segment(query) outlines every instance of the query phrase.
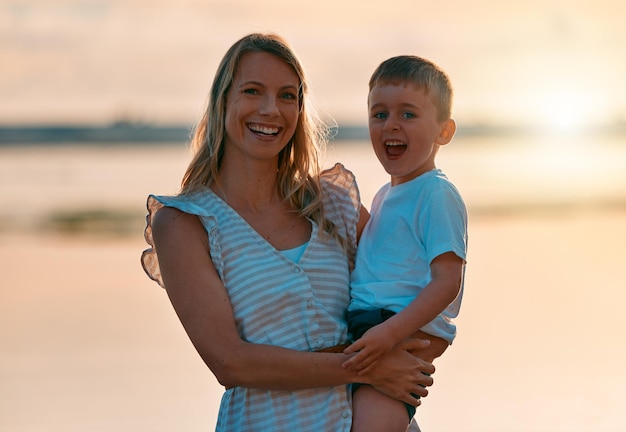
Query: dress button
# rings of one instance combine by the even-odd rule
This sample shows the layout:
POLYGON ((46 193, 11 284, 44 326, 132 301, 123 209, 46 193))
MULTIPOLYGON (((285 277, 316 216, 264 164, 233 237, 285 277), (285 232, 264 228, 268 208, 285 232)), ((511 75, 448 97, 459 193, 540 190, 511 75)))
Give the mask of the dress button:
POLYGON ((306 302, 306 306, 309 310, 310 309, 313 307, 313 301, 311 300, 307 300, 306 302))
POLYGON ((342 416, 344 419, 349 417, 350 415, 350 413, 346 411, 345 410, 342 414, 342 416))
POLYGON ((294 269, 294 273, 300 273, 300 271, 301 271, 299 267, 295 267, 294 269))

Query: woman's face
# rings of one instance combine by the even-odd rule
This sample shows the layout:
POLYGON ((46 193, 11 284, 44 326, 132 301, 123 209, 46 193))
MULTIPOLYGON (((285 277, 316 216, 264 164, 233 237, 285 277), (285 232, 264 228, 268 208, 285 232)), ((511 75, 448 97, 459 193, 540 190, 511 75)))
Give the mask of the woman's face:
POLYGON ((239 65, 226 99, 225 130, 226 134, 224 158, 237 158, 242 162, 252 159, 265 160, 277 158, 279 153, 293 137, 296 129, 299 113, 299 102, 298 98, 300 81, 294 69, 283 60, 276 56, 265 52, 252 52, 242 55, 239 65))

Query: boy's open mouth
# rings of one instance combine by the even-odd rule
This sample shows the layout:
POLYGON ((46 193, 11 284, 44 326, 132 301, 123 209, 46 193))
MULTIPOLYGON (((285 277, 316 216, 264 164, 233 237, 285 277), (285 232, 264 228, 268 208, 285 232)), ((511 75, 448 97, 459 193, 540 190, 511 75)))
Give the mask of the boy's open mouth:
POLYGON ((386 142, 385 143, 385 150, 387 155, 393 157, 401 156, 406 150, 408 146, 404 143, 399 141, 388 141, 386 142))

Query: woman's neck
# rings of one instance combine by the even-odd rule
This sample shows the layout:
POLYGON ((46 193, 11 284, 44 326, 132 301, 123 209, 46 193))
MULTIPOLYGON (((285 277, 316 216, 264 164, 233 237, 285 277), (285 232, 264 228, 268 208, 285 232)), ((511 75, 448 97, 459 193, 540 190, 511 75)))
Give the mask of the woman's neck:
POLYGON ((218 182, 214 183, 212 188, 214 192, 230 205, 235 208, 240 208, 243 206, 248 209, 260 211, 282 200, 281 196, 278 190, 278 175, 275 165, 265 164, 249 164, 246 166, 240 166, 235 169, 223 164, 220 170, 218 182))

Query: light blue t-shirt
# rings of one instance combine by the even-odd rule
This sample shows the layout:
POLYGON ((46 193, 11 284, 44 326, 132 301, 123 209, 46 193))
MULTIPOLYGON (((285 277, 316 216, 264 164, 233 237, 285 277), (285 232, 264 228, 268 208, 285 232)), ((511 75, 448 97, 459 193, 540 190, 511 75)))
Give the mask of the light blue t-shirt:
MULTIPOLYGON (((355 267, 351 275, 351 300, 348 310, 384 308, 397 313, 404 309, 432 279, 430 265, 433 259, 446 252, 453 252, 462 259, 466 261, 467 241, 467 214, 465 205, 458 191, 441 170, 434 169, 408 182, 394 186, 387 184, 380 189, 373 200, 370 219, 364 229, 358 246, 355 267)), ((463 294, 463 282, 459 295, 437 318, 422 328, 423 332, 446 339, 451 344, 456 334, 456 327, 452 321, 458 315, 463 294)))

